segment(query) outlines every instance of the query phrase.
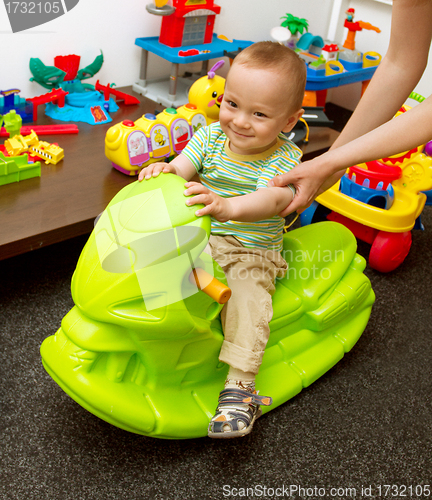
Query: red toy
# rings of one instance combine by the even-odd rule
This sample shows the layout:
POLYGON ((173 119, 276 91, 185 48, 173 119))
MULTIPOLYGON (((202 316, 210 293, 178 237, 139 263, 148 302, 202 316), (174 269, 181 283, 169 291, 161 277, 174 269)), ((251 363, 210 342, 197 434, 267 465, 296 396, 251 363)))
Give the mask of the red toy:
POLYGON ((79 68, 80 62, 80 56, 73 54, 65 56, 56 56, 54 59, 54 65, 66 73, 64 79, 66 81, 74 80, 77 76, 79 68))
POLYGON ((348 32, 347 37, 343 45, 343 47, 349 50, 355 50, 355 35, 357 31, 361 31, 364 29, 369 30, 373 30, 380 34, 381 30, 369 23, 361 21, 354 22, 354 17, 355 9, 349 8, 346 12, 346 19, 344 23, 344 27, 348 28, 348 32))
POLYGON ((103 92, 105 101, 109 101, 110 94, 114 95, 119 100, 123 100, 125 105, 134 105, 140 103, 139 99, 135 97, 110 87, 110 84, 104 86, 99 83, 98 79, 95 85, 95 90, 103 92))
POLYGON ((25 99, 28 101, 33 103, 33 121, 36 122, 37 120, 37 108, 40 104, 44 104, 50 102, 56 103, 59 107, 64 107, 65 103, 65 96, 69 93, 65 91, 59 88, 60 89, 53 89, 49 92, 45 94, 32 98, 25 99))
POLYGON ((173 0, 173 7, 175 10, 170 16, 163 16, 159 41, 161 43, 173 47, 178 47, 211 43, 213 38, 213 30, 216 15, 220 13, 221 7, 214 4, 213 0, 189 1, 191 0, 173 0))
MULTIPOLYGON (((42 135, 56 135, 71 134, 75 134, 79 132, 78 126, 74 124, 67 124, 65 125, 40 125, 22 126, 20 134, 25 135, 29 135, 32 130, 39 136, 42 135)), ((9 137, 9 131, 8 133, 4 127, 0 129, 0 137, 9 137)))

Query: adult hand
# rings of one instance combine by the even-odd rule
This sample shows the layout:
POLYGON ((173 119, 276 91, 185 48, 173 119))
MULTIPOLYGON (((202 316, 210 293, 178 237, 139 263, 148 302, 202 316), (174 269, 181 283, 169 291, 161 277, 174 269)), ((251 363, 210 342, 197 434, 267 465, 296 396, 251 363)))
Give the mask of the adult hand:
POLYGON ((344 170, 331 175, 327 174, 325 169, 320 168, 320 157, 317 158, 298 165, 288 172, 275 177, 269 181, 269 185, 281 187, 290 184, 294 185, 296 190, 296 194, 293 200, 279 215, 284 217, 295 211, 300 213, 310 206, 316 197, 324 192, 342 177, 344 170))

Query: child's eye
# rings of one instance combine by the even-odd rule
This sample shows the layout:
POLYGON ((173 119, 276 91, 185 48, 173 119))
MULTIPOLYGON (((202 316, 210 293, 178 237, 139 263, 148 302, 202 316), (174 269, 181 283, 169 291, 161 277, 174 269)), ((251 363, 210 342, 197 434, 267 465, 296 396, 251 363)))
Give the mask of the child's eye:
POLYGON ((266 115, 264 113, 260 112, 255 112, 255 114, 254 112, 255 116, 261 117, 265 117, 266 115))
POLYGON ((228 101, 228 105, 231 107, 232 107, 236 108, 237 106, 237 104, 236 103, 232 101, 228 101))

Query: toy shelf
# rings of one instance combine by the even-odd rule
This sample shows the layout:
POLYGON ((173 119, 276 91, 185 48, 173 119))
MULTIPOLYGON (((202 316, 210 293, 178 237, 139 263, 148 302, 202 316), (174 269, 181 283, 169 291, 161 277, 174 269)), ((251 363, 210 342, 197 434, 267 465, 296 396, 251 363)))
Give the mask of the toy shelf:
POLYGON ((140 78, 133 86, 134 91, 145 96, 154 101, 168 107, 178 107, 188 102, 187 95, 188 89, 192 85, 193 80, 178 77, 179 73, 179 65, 202 61, 203 67, 200 76, 206 75, 208 68, 208 61, 215 58, 224 57, 226 52, 233 52, 251 45, 252 41, 239 40, 227 41, 219 38, 215 33, 211 43, 172 48, 159 42, 159 37, 151 37, 137 38, 134 43, 142 49, 140 68, 140 78), (149 52, 154 54, 172 63, 171 72, 169 78, 149 80, 147 75, 148 57, 149 52), (191 55, 179 55, 183 53, 191 55))
POLYGON ((369 81, 372 77, 377 68, 377 66, 370 67, 350 70, 339 73, 326 76, 313 70, 308 67, 307 70, 307 77, 306 90, 311 91, 318 91, 358 82, 369 81))

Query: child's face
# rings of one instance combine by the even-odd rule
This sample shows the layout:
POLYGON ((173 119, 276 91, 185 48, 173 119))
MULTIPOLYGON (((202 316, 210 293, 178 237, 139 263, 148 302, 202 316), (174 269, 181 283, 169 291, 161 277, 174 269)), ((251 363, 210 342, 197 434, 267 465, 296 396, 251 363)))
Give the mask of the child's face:
POLYGON ((300 110, 293 114, 289 114, 287 102, 290 98, 286 93, 286 87, 281 76, 272 71, 248 67, 241 64, 233 64, 227 79, 223 100, 221 105, 219 118, 222 129, 230 140, 230 148, 234 153, 248 155, 260 153, 268 149, 276 143, 278 134, 282 131, 287 132, 292 129, 301 114, 300 110))

